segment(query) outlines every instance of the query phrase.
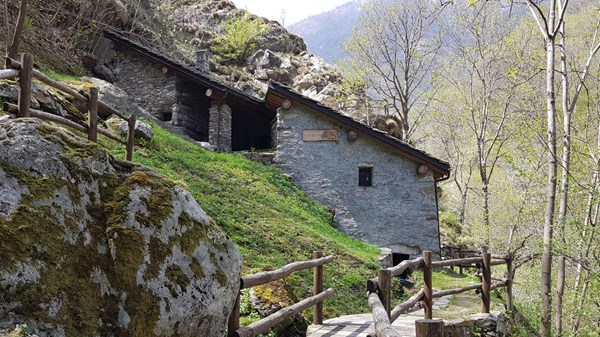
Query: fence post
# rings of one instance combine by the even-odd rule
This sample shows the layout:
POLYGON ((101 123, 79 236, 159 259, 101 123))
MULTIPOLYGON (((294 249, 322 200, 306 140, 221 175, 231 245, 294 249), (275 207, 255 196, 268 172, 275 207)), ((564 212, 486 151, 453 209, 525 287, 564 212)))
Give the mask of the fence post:
POLYGON ((126 147, 126 160, 130 161, 132 160, 132 156, 134 143, 135 130, 136 120, 136 116, 132 114, 129 119, 128 122, 128 135, 126 147))
MULTIPOLYGON (((313 296, 320 294, 323 290, 323 265, 313 268, 313 296)), ((313 318, 313 325, 323 325, 323 302, 319 302, 315 304, 313 318)), ((319 250, 315 250, 313 253, 313 259, 317 259, 323 257, 323 252, 319 250)))
POLYGON ((424 317, 426 319, 432 319, 432 280, 431 257, 431 251, 423 251, 423 256, 424 264, 423 269, 424 285, 423 290, 424 288, 424 302, 425 306, 424 317))
POLYGON ((88 108, 89 112, 88 117, 88 140, 95 142, 97 142, 97 123, 98 101, 98 97, 99 91, 98 87, 91 87, 89 91, 88 108))
POLYGON ((378 285, 379 289, 378 291, 378 295, 388 315, 388 318, 391 318, 391 270, 387 269, 380 269, 378 272, 378 285))
POLYGON ((490 296, 491 274, 491 254, 487 253, 482 254, 483 259, 482 268, 482 313, 490 313, 490 296))
POLYGON ((508 280, 507 287, 507 309, 510 313, 512 310, 512 305, 513 307, 512 299, 513 301, 512 293, 513 279, 514 277, 513 272, 514 274, 513 267, 513 256, 514 255, 510 254, 507 257, 507 282, 508 280))
POLYGON ((444 337, 444 321, 441 319, 423 319, 415 321, 416 337, 444 337))
MULTIPOLYGON (((241 289, 238 289, 238 290, 234 306, 228 320, 228 335, 230 336, 236 331, 240 328, 240 297, 241 289)), ((237 287, 240 288, 242 287, 237 287)))
POLYGON ((17 116, 18 117, 29 117, 30 115, 29 111, 30 107, 31 91, 32 76, 33 66, 33 56, 28 53, 23 53, 21 60, 21 68, 19 78, 19 87, 18 106, 19 110, 17 116))

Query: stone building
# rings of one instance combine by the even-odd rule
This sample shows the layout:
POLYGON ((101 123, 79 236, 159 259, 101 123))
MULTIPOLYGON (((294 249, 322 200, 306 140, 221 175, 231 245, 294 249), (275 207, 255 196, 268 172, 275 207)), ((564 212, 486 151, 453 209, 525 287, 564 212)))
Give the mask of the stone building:
POLYGON ((228 86, 206 72, 206 59, 203 54, 198 54, 199 64, 194 68, 185 65, 114 32, 106 31, 103 45, 110 44, 101 50, 101 56, 107 63, 115 78, 115 84, 126 91, 135 101, 140 106, 159 119, 180 127, 185 134, 200 142, 209 142, 217 151, 232 151, 271 148, 271 123, 276 113, 264 109, 263 102, 228 86))
POLYGON ((106 33, 114 51, 109 64, 115 76, 117 84, 135 98, 136 102, 158 118, 183 128, 186 133, 196 140, 208 142, 219 151, 277 148, 274 163, 292 176, 308 194, 335 212, 336 224, 340 230, 356 238, 390 249, 395 262, 420 254, 424 250, 429 250, 438 256, 440 249, 436 183, 448 177, 450 165, 384 133, 364 125, 290 89, 274 82, 270 84, 264 101, 253 98, 217 80, 205 70, 190 68, 114 33, 106 33))
POLYGON ((336 224, 340 230, 356 238, 390 249, 396 262, 419 254, 424 250, 429 250, 438 255, 440 250, 436 183, 449 176, 449 165, 383 132, 373 129, 278 84, 271 82, 264 104, 271 111, 277 111, 276 134, 277 149, 275 163, 291 175, 307 193, 335 212, 336 224))

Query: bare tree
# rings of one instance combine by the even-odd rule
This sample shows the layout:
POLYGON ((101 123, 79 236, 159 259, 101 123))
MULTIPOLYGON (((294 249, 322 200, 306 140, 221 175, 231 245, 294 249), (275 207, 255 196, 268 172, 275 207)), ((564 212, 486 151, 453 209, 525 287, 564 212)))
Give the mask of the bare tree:
MULTIPOLYGON (((574 72, 580 74, 576 81, 576 86, 572 98, 570 94, 570 75, 572 72, 568 66, 568 60, 565 21, 560 22, 560 28, 558 32, 560 37, 559 50, 560 58, 561 90, 562 102, 561 106, 563 114, 563 131, 562 154, 560 162, 561 172, 561 181, 559 198, 559 210, 557 215, 559 248, 565 244, 565 226, 568 204, 570 171, 571 163, 571 137, 572 119, 578 99, 588 76, 593 59, 600 49, 600 44, 598 41, 598 28, 600 24, 600 17, 592 34, 592 42, 586 62, 582 70, 575 70, 574 72)), ((558 262, 557 292, 556 302, 555 325, 555 336, 561 336, 563 331, 563 299, 565 284, 565 255, 559 257, 558 262)), ((566 3, 565 0, 558 0, 558 7, 561 12, 566 3)), ((570 64, 575 64, 572 60, 570 64)))
POLYGON ((435 63, 435 58, 442 45, 440 39, 436 38, 439 29, 436 21, 447 3, 439 4, 431 1, 411 0, 373 0, 366 4, 350 39, 344 44, 344 48, 356 62, 357 66, 366 74, 367 94, 371 102, 370 107, 378 108, 379 112, 390 116, 390 127, 396 126, 399 132, 395 136, 404 140, 409 140, 420 120, 430 100, 424 93, 430 86, 430 75, 435 63))
POLYGON ((552 311, 551 284, 553 223, 554 225, 557 176, 556 112, 555 73, 555 55, 556 37, 560 29, 569 0, 565 0, 561 9, 557 12, 557 0, 550 0, 547 13, 544 13, 539 1, 527 0, 528 7, 541 32, 546 44, 546 72, 547 134, 548 160, 546 207, 544 221, 543 253, 541 279, 542 313, 540 329, 540 335, 550 337, 552 333, 551 315, 552 311))
MULTIPOLYGON (((17 58, 21 37, 24 27, 25 20, 27 12, 28 0, 21 0, 17 23, 14 32, 12 36, 12 41, 7 47, 6 55, 9 57, 14 59, 17 58)), ((7 30, 7 41, 11 40, 9 37, 9 28, 6 22, 7 30)), ((8 16, 7 6, 5 1, 6 16, 8 16)))

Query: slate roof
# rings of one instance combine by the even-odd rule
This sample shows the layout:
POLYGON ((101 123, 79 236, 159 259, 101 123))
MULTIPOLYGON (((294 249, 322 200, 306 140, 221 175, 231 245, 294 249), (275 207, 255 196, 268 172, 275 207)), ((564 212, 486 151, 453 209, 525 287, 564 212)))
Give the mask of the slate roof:
POLYGON ((440 180, 446 179, 451 171, 448 163, 415 148, 409 144, 389 135, 382 131, 370 127, 317 102, 299 93, 288 87, 276 82, 270 82, 269 89, 264 101, 253 97, 237 89, 230 86, 220 79, 207 73, 202 72, 147 47, 138 42, 132 40, 113 30, 105 30, 104 36, 114 42, 129 49, 137 52, 167 67, 185 78, 218 92, 229 101, 233 100, 239 104, 255 109, 272 111, 276 113, 277 108, 281 107, 281 102, 285 99, 289 99, 304 105, 321 114, 342 124, 368 135, 381 142, 397 149, 404 156, 416 162, 424 164, 433 170, 435 179, 440 180))
POLYGON ((391 146, 399 150, 402 155, 416 162, 427 165, 433 172, 436 180, 442 180, 448 178, 450 171, 450 167, 448 163, 432 156, 423 151, 417 149, 409 144, 389 135, 385 132, 370 127, 338 112, 322 104, 299 93, 288 87, 276 82, 271 82, 265 100, 265 105, 269 110, 274 111, 280 107, 284 99, 289 99, 308 107, 315 111, 348 127, 361 132, 381 142, 391 146))
POLYGON ((252 106, 255 108, 263 108, 263 101, 253 97, 237 89, 232 87, 219 78, 208 73, 202 72, 197 70, 155 50, 149 48, 136 41, 132 40, 113 30, 104 30, 103 36, 118 44, 145 56, 159 63, 191 81, 198 83, 205 87, 218 92, 221 97, 227 96, 228 100, 232 99, 239 103, 252 106))

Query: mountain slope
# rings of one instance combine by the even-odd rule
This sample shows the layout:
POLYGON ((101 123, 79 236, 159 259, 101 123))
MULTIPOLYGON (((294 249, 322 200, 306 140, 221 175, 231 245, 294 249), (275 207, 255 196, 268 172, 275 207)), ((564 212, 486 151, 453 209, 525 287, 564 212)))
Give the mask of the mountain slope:
POLYGON ((345 41, 351 36, 352 29, 361 11, 361 0, 354 0, 338 7, 330 11, 308 17, 297 23, 290 25, 289 29, 293 32, 303 37, 307 45, 309 52, 321 57, 328 63, 332 63, 347 56, 341 45, 345 41))

